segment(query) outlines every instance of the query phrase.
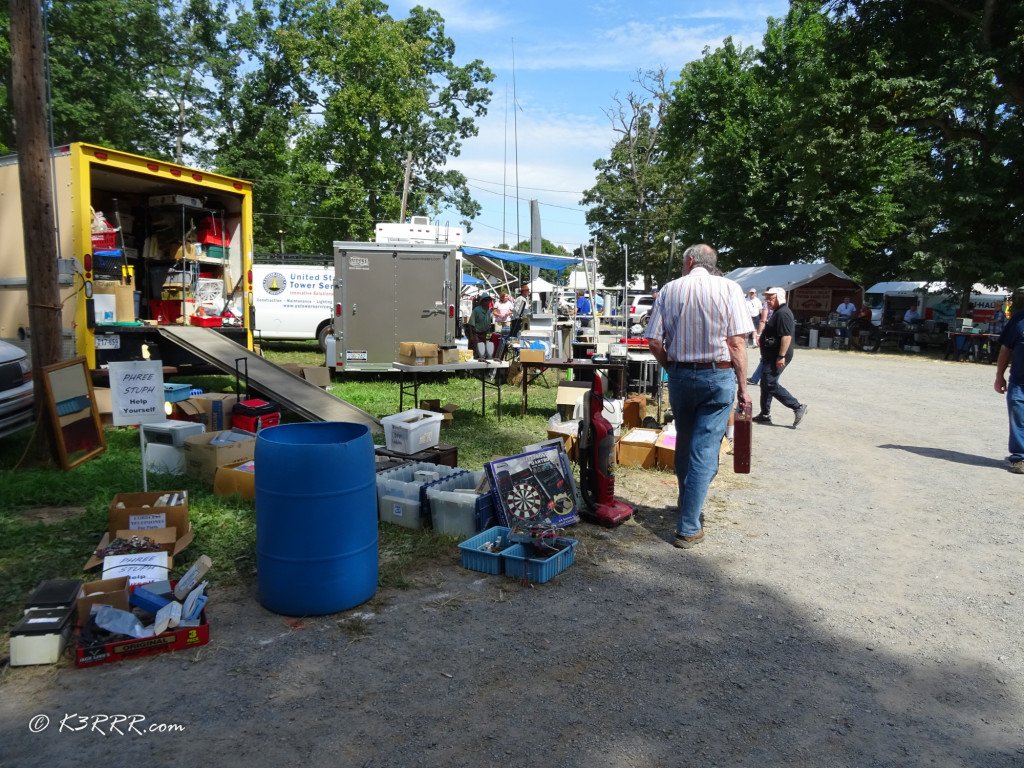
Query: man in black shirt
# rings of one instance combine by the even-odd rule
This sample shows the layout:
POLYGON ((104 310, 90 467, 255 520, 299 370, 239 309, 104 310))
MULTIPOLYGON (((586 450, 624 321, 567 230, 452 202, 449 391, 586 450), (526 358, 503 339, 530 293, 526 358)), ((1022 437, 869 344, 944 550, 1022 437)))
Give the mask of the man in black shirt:
POLYGON ((775 287, 767 290, 765 294, 771 314, 761 334, 760 341, 762 372, 760 404, 760 412, 752 421, 763 424, 771 424, 770 411, 773 398, 794 411, 794 428, 802 421, 808 407, 802 404, 779 384, 779 380, 784 370, 792 361, 794 352, 795 320, 792 312, 786 304, 786 295, 783 289, 775 287))

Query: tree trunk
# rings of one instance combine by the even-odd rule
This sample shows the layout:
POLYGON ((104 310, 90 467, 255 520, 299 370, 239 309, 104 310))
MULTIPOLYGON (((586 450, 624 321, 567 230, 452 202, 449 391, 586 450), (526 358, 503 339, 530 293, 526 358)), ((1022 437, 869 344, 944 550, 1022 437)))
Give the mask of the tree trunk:
POLYGON ((61 313, 50 157, 48 142, 46 93, 44 79, 43 40, 40 3, 29 0, 9 0, 12 77, 12 89, 22 206, 22 219, 34 382, 36 426, 31 444, 37 460, 59 462, 41 368, 59 361, 61 348, 61 313))

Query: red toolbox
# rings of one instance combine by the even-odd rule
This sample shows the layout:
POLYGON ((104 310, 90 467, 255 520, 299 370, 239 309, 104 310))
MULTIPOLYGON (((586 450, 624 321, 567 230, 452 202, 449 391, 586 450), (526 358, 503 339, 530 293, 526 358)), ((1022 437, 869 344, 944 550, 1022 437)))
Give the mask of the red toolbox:
POLYGON ((264 428, 278 425, 280 421, 280 409, 276 403, 259 399, 248 399, 236 403, 232 409, 232 427, 255 433, 264 428))

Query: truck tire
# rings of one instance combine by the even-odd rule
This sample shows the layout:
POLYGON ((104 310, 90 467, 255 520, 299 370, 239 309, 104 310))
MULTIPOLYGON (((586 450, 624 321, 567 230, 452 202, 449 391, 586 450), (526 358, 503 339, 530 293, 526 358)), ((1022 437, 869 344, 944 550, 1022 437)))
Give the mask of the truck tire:
POLYGON ((326 353, 327 349, 327 337, 331 334, 332 328, 330 322, 326 322, 318 328, 317 336, 317 340, 320 352, 326 353))

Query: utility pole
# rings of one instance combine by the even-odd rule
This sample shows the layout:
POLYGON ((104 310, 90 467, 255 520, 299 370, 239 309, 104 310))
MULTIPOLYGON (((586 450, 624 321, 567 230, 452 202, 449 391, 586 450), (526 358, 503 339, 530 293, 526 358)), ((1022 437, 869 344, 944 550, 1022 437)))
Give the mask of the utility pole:
POLYGON ((404 223, 406 218, 407 202, 408 195, 411 179, 411 170, 413 155, 412 151, 407 152, 407 158, 400 214, 399 223, 404 223))
POLYGON ((53 436, 42 367, 59 362, 61 347, 61 306, 58 279, 58 267, 47 120, 47 105, 44 72, 43 39, 40 3, 29 0, 9 0, 13 107, 16 129, 16 146, 19 159, 19 174, 31 345, 31 357, 34 373, 35 416, 36 424, 33 440, 37 458, 59 461, 53 436))

